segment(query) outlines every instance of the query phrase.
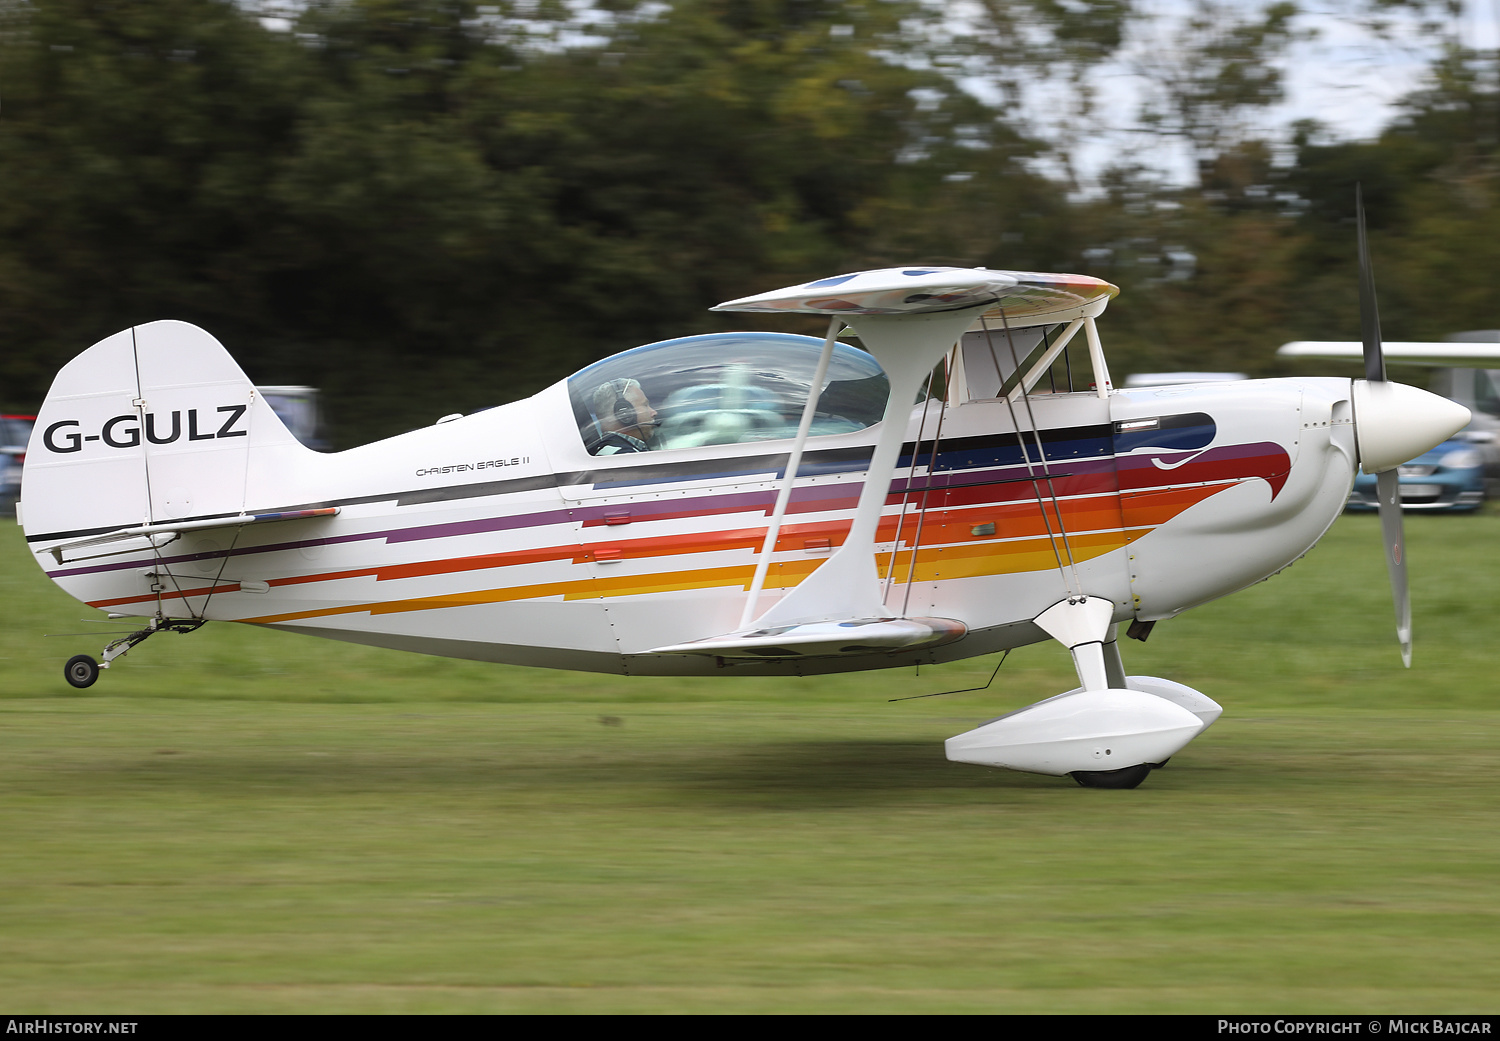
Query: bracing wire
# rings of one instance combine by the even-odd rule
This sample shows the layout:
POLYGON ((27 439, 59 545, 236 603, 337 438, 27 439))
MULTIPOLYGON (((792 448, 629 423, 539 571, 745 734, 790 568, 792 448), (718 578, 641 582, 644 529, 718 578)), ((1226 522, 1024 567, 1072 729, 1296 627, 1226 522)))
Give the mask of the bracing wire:
POLYGON ((932 384, 936 369, 929 374, 925 388, 922 418, 919 423, 918 435, 913 450, 910 467, 897 518, 897 523, 890 562, 882 595, 882 602, 888 597, 894 581, 906 514, 916 480, 916 471, 928 416, 932 384))
MULTIPOLYGON (((1071 580, 1068 569, 1071 562, 1071 554, 1067 565, 1059 548, 1057 536, 1053 531, 1052 522, 1045 508, 1041 486, 1010 395, 1004 392, 1004 380, 988 324, 981 315, 981 323, 987 345, 1000 382, 999 395, 1005 400, 1027 471, 1033 485, 1033 489, 1059 572, 1067 586, 1075 593, 1080 593, 1076 582, 1071 580)), ((1058 522, 1062 521, 1059 513, 1058 522)))
MULTIPOLYGON (((945 372, 944 398, 935 430, 931 453, 928 461, 926 485, 922 491, 916 531, 910 553, 905 590, 901 615, 906 618, 909 610, 911 594, 914 584, 918 552, 920 548, 934 472, 936 472, 943 424, 951 395, 952 367, 948 366, 945 372)), ((914 450, 913 467, 915 471, 916 454, 914 450)), ((915 448, 920 451, 920 440, 915 448)), ((893 557, 893 572, 895 562, 893 557)))
POLYGON ((190 600, 184 591, 180 581, 183 577, 166 568, 163 562, 160 548, 154 549, 155 562, 158 568, 154 573, 157 598, 156 618, 165 620, 167 616, 163 609, 163 583, 159 580, 164 577, 170 580, 178 596, 173 599, 180 599, 188 609, 189 616, 203 622, 212 597, 223 583, 222 576, 243 529, 243 526, 235 528, 230 544, 223 552, 218 570, 212 579, 207 579, 209 586, 208 592, 204 595, 202 606, 195 614, 192 609, 190 600))
POLYGON ((206 614, 211 600, 219 587, 222 576, 228 561, 232 555, 243 527, 237 527, 230 543, 222 556, 220 565, 208 592, 205 597, 198 618, 203 618, 206 614))
MULTIPOLYGON (((1022 399, 1041 463, 1043 474, 1056 516, 1058 529, 1069 568, 1073 573, 1073 584, 1075 591, 1081 593, 1082 589, 1076 571, 1076 563, 1062 517, 1060 502, 1056 492, 1054 480, 1045 453, 1045 449, 1034 414, 1028 388, 1023 377, 1019 383, 1022 399)), ((1013 362, 1019 375, 1020 367, 1012 333, 1003 309, 1000 314, 1013 362)))

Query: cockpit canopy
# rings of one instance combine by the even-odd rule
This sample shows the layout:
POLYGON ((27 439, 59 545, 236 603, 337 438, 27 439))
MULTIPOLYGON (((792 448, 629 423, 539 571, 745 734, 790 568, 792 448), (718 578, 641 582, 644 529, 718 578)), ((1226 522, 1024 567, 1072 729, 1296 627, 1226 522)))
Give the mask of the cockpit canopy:
MULTIPOLYGON (((675 449, 753 442, 795 437, 823 345, 817 338, 779 333, 737 332, 690 336, 639 347, 595 363, 569 378, 568 389, 581 436, 591 454, 610 454, 626 442, 612 433, 641 412, 627 399, 633 380, 655 414, 655 427, 642 448, 630 447, 631 451, 675 449)), ((836 343, 810 432, 812 436, 858 431, 881 421, 889 394, 888 379, 872 356, 848 344, 836 343)))

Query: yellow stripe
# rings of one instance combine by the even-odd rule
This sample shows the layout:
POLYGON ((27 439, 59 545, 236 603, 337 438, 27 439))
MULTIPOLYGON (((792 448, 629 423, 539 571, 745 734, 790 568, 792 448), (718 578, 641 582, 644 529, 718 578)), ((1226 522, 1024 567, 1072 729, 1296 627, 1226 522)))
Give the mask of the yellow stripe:
MULTIPOLYGON (((240 619, 246 623, 267 624, 349 613, 367 612, 373 615, 400 613, 562 596, 566 601, 735 585, 747 589, 754 570, 750 565, 708 569, 558 582, 444 594, 434 596, 312 610, 240 619)), ((767 585, 782 586, 793 584, 822 561, 798 562, 767 585)))
MULTIPOLYGON (((748 590, 754 567, 744 565, 727 567, 596 578, 443 594, 435 596, 319 609, 240 619, 246 623, 267 624, 361 612, 379 615, 472 606, 560 596, 569 601, 630 596, 737 585, 748 590)), ((1057 565, 1051 539, 1043 538, 928 548, 918 551, 914 581, 931 581, 1012 574, 1050 569, 1057 565)), ((1089 560, 1126 545, 1126 534, 1116 529, 1086 534, 1069 534, 1068 541, 1075 563, 1089 560)), ((780 561, 766 578, 767 588, 786 588, 797 584, 827 558, 780 561)), ((896 556, 897 580, 905 582, 911 556, 909 550, 896 556)), ((877 571, 883 579, 890 570, 890 554, 877 554, 877 571)))

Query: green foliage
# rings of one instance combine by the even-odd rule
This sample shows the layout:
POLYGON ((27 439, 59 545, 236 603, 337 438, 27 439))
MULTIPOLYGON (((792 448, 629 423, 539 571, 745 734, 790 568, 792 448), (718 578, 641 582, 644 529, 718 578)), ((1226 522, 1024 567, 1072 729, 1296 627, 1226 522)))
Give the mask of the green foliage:
MULTIPOLYGON (((1254 114, 1282 95, 1276 60, 1303 31, 1293 5, 1194 3, 1170 32, 1126 0, 986 0, 953 19, 947 6, 904 0, 679 0, 666 6, 615 2, 584 10, 553 2, 478 4, 453 0, 317 0, 302 7, 293 32, 271 31, 229 0, 108 5, 84 0, 8 0, 0 9, 0 406, 33 410, 57 368, 86 345, 135 322, 175 316, 217 334, 257 382, 321 385, 340 447, 528 394, 596 358, 643 342, 743 323, 705 310, 719 300, 845 270, 911 262, 1086 271, 1122 285, 1105 327, 1113 369, 1219 369, 1278 374, 1274 346, 1288 339, 1349 338, 1357 333, 1351 214, 1354 182, 1364 183, 1386 336, 1413 339, 1497 325, 1487 275, 1495 254, 1500 93, 1494 59, 1451 42, 1427 83, 1377 141, 1344 143, 1305 123, 1285 148, 1252 132, 1254 114), (1188 143, 1199 182, 1184 189, 1122 158, 1095 198, 1073 195, 1071 156, 1104 108, 1094 71, 1130 38, 1161 40, 1138 70, 1154 87, 1136 125, 1188 143), (1061 118, 1048 143, 1027 130, 1038 97, 1061 118)), ((1398 0, 1440 29, 1447 0, 1398 0)), ((1350 10, 1376 20, 1392 3, 1356 0, 1350 10)), ((822 324, 787 316, 771 324, 814 333, 822 324)))
POLYGON ((705 305, 756 289, 820 276, 899 249, 977 257, 991 245, 970 239, 956 249, 937 233, 982 194, 993 211, 1011 179, 1033 196, 1059 193, 1015 164, 1032 149, 940 74, 881 56, 906 47, 907 3, 724 3, 684 0, 653 16, 622 9, 586 45, 560 46, 567 12, 542 8, 512 19, 448 0, 368 0, 309 4, 292 33, 270 32, 226 1, 180 0, 147 8, 45 0, 8 7, 6 110, 0 129, 0 174, 11 189, 0 202, 0 336, 10 345, 0 369, 15 404, 35 404, 51 372, 81 347, 129 323, 168 316, 199 322, 226 342, 258 382, 304 382, 324 386, 340 441, 356 442, 527 393, 592 359, 644 341, 717 327, 705 305), (965 189, 944 193, 945 177, 958 174, 965 189))
POLYGON ((168 316, 216 322, 230 333, 257 322, 266 303, 259 275, 278 262, 263 236, 276 217, 264 190, 295 117, 299 72, 282 45, 228 4, 175 0, 149 5, 112 5, 56 0, 6 7, 4 116, 0 126, 0 242, 0 335, 7 345, 0 371, 12 404, 37 404, 51 372, 83 346, 133 322, 168 316))
MULTIPOLYGON (((889 704, 887 698, 981 685, 989 662, 798 681, 597 677, 450 661, 226 625, 150 640, 84 693, 63 686, 60 662, 110 638, 93 622, 33 567, 13 526, 0 538, 0 781, 1 993, 28 1010, 205 1011, 1485 1011, 1496 993, 1493 656, 1487 616, 1496 514, 1410 518, 1417 668, 1399 669, 1374 517, 1347 517, 1289 573, 1166 624, 1126 652, 1131 671, 1175 677, 1222 700, 1227 716, 1136 792, 1084 792, 1059 781, 945 763, 942 737, 1073 685, 1066 654, 1042 645, 1014 653, 989 691, 889 704)), ((0 405, 34 408, 55 369, 84 346, 133 322, 183 317, 220 335, 257 380, 323 385, 345 445, 527 393, 597 356, 663 336, 715 328, 714 301, 839 270, 913 261, 1091 271, 1124 286, 1105 323, 1113 368, 1273 370, 1279 341, 1357 336, 1352 185, 1365 184, 1386 335, 1408 339, 1494 324, 1500 104, 1492 58, 1453 47, 1378 141, 1342 143, 1304 125, 1285 156, 1242 118, 1281 89, 1270 63, 1294 31, 1286 4, 1189 25, 1200 62, 1161 75, 1155 127, 1193 142, 1200 182, 1185 189, 1122 161, 1098 198, 1073 198, 1034 161, 1068 162, 1024 132, 1016 102, 1027 79, 1048 74, 1080 91, 1077 114, 1090 112, 1087 75, 1140 21, 1128 0, 983 0, 965 29, 943 22, 950 5, 858 0, 681 0, 663 9, 617 0, 592 24, 555 0, 482 6, 454 0, 316 0, 290 33, 269 31, 228 0, 0 2, 0 405), (955 85, 964 76, 990 82, 1000 107, 989 109, 955 85)), ((1398 0, 1441 19, 1450 0, 1398 0)))
POLYGON ((1143 122, 1161 132, 1185 138, 1201 166, 1233 146, 1244 133, 1238 121, 1241 113, 1276 103, 1284 97, 1281 70, 1273 59, 1302 34, 1293 25, 1299 8, 1286 0, 1252 6, 1223 0, 1193 0, 1169 39, 1150 51, 1139 70, 1155 90, 1142 112, 1143 122))
POLYGON ((889 704, 887 698, 983 685, 994 660, 787 681, 603 677, 455 662, 218 623, 184 636, 155 636, 82 693, 63 684, 61 661, 103 637, 41 637, 94 626, 29 560, 14 526, 0 531, 0 676, 0 930, 0 995, 16 1008, 64 1014, 91 1003, 127 1012, 840 1011, 1486 1013, 1500 981, 1495 772, 1500 760, 1489 603, 1500 570, 1495 513, 1408 518, 1416 630, 1415 668, 1401 669, 1374 516, 1345 516, 1307 558, 1270 581, 1157 626, 1150 642, 1123 648, 1130 671, 1178 678, 1222 701, 1227 714, 1135 792, 1084 791, 1067 781, 945 762, 941 739, 1074 684, 1066 652, 1052 644, 1021 649, 989 690, 889 704))

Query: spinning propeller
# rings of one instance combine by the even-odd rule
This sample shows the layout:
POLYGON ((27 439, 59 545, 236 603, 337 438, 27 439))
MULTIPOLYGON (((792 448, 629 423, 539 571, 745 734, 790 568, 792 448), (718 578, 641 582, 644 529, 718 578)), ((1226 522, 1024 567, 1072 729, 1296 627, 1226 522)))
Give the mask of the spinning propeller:
POLYGON ((1468 410, 1448 400, 1387 380, 1372 269, 1369 257, 1361 187, 1355 187, 1359 261, 1360 314, 1366 379, 1353 381, 1355 425, 1361 468, 1377 476, 1379 517, 1395 608, 1398 638, 1404 665, 1410 668, 1412 639, 1410 600, 1404 545, 1404 530, 1397 467, 1468 423, 1468 410))

